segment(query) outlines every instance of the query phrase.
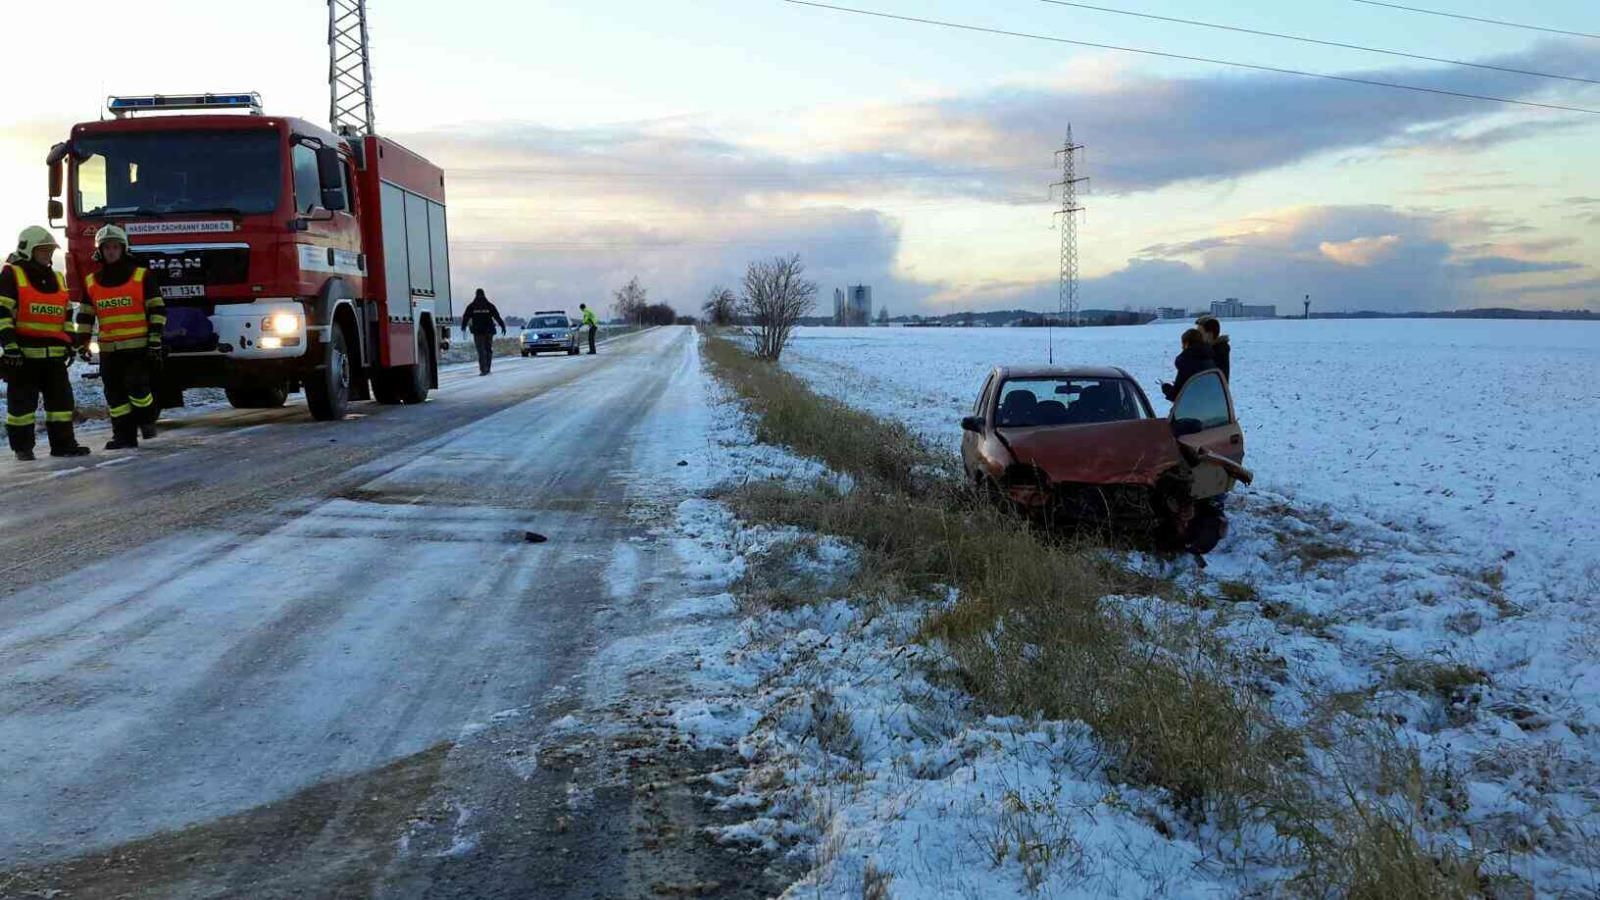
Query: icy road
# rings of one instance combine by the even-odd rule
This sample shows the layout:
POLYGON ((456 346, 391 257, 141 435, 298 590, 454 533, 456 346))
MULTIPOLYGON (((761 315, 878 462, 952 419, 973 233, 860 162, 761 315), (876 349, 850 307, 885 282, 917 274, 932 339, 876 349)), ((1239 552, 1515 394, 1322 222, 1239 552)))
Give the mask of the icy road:
MULTIPOLYGON (((464 736, 555 703, 600 643, 636 627, 637 584, 662 568, 640 534, 637 489, 680 463, 661 435, 681 419, 674 406, 699 391, 700 368, 692 330, 659 329, 616 340, 597 357, 499 360, 488 379, 458 368, 422 408, 355 404, 349 421, 314 424, 299 407, 265 412, 218 411, 177 421, 138 453, 97 454, 82 462, 0 463, 0 895, 9 870, 72 865, 73 858, 140 840, 144 857, 174 842, 213 866, 211 890, 241 889, 259 862, 228 849, 297 841, 311 882, 329 890, 341 872, 317 872, 317 844, 407 844, 406 822, 436 825, 441 859, 494 836, 493 797, 469 804, 458 797, 497 791, 472 774, 474 762, 446 751, 464 736), (292 810, 268 807, 319 785, 292 810), (165 842, 150 837, 186 826, 191 833, 165 842)), ((498 861, 557 877, 549 863, 501 854, 498 861)))

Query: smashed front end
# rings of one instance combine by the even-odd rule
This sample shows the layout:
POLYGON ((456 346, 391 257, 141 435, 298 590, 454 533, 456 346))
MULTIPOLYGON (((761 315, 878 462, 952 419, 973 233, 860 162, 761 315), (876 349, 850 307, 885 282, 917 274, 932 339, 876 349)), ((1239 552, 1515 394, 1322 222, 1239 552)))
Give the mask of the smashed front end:
POLYGON ((1167 420, 1148 419, 1059 428, 1030 429, 1004 435, 1015 461, 1005 469, 999 487, 1006 501, 1032 516, 1070 529, 1099 528, 1122 534, 1149 537, 1162 545, 1199 554, 1211 551, 1227 532, 1221 499, 1236 480, 1248 480, 1250 474, 1236 463, 1185 448, 1175 437, 1167 420))

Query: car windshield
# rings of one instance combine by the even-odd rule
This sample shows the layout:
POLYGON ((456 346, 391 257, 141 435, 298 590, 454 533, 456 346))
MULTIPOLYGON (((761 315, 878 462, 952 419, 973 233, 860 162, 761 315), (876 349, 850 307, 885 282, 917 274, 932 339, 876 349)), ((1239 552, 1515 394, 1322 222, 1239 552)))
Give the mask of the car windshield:
POLYGON ((565 316, 540 316, 530 319, 526 327, 530 329, 540 329, 563 328, 567 327, 568 321, 565 316))
POLYGON ((282 151, 275 131, 151 132, 81 137, 75 143, 76 213, 90 217, 135 216, 208 212, 238 214, 270 213, 277 209, 281 192, 282 151))
POLYGON ((995 423, 999 427, 1024 427, 1102 423, 1147 418, 1148 414, 1131 382, 1121 378, 1075 378, 1054 377, 1010 379, 1002 385, 995 423))

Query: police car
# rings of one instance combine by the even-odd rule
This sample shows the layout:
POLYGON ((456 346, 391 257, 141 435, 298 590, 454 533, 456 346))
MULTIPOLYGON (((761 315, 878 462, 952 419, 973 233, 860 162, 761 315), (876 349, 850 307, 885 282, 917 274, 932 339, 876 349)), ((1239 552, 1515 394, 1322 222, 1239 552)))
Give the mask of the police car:
POLYGON ((535 312, 529 319, 522 332, 522 346, 521 355, 525 357, 534 356, 542 352, 565 352, 570 355, 577 355, 579 351, 576 325, 563 310, 535 312))

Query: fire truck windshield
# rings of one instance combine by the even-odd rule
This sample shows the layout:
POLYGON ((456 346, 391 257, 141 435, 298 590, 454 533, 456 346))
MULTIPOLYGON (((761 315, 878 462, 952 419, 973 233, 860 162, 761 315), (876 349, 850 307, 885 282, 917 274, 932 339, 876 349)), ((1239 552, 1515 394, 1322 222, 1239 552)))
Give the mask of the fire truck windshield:
POLYGON ((282 146, 273 131, 226 131, 150 132, 86 136, 75 140, 76 214, 91 217, 143 216, 211 212, 258 214, 276 211, 281 193, 282 146))

